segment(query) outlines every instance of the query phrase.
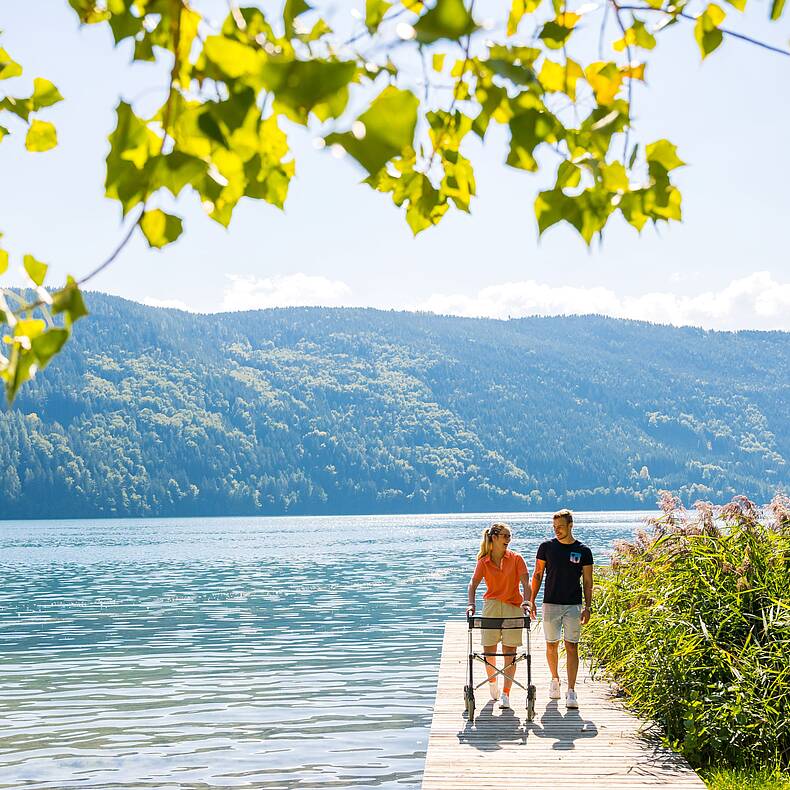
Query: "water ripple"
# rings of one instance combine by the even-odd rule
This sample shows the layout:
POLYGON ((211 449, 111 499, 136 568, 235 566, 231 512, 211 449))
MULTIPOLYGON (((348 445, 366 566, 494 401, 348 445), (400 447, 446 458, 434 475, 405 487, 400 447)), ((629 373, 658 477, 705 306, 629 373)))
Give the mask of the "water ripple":
MULTIPOLYGON (((68 790, 72 788, 131 789, 298 788, 419 788, 424 763, 444 621, 463 614, 466 587, 482 529, 501 514, 251 519, 197 519, 0 523, 0 684, 0 789, 68 790)), ((603 561, 614 539, 628 537, 644 518, 644 513, 579 513, 577 533, 603 561)), ((551 531, 547 514, 508 514, 515 536, 513 545, 533 567, 535 548, 551 531)))

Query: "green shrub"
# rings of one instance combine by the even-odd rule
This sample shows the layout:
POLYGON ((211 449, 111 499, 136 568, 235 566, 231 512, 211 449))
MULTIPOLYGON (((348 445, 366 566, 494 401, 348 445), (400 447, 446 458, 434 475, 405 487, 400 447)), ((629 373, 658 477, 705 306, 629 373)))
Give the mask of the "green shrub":
POLYGON ((686 512, 675 498, 662 491, 662 516, 653 521, 652 535, 640 530, 633 542, 617 544, 610 567, 597 571, 594 614, 585 632, 586 649, 596 672, 605 674, 621 685, 631 707, 639 714, 660 723, 669 742, 685 754, 693 765, 766 766, 788 767, 790 755, 790 500, 780 494, 763 513, 744 497, 736 497, 729 505, 715 509, 708 503, 697 503, 695 513, 686 512))
POLYGON ((782 773, 775 769, 724 769, 716 768, 703 771, 702 776, 709 790, 790 790, 790 774, 782 773))

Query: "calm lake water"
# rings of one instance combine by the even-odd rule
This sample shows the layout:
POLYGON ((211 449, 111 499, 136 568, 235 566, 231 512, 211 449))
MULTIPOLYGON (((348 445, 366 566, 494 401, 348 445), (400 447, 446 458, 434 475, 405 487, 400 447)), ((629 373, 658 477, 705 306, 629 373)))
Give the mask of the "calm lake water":
MULTIPOLYGON (((29 522, 0 524, 0 788, 157 788, 419 788, 427 743, 444 621, 465 616, 465 591, 482 531, 497 514, 472 515, 29 522)), ((640 512, 578 513, 575 535, 593 548, 597 562, 605 562, 614 540, 630 536, 649 514, 640 512)), ((507 514, 515 535, 512 548, 524 555, 532 572, 537 544, 552 534, 547 514, 507 514)))

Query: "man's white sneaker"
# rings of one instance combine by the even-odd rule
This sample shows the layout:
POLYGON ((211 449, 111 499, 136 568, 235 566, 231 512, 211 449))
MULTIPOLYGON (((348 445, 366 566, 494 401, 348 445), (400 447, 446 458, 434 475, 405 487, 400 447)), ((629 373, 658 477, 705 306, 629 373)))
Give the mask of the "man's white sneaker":
POLYGON ((578 709, 578 702, 576 693, 574 689, 569 689, 566 695, 566 708, 571 709, 578 709))
POLYGON ((509 697, 507 693, 503 691, 501 695, 500 702, 500 707, 503 709, 510 709, 509 697))
POLYGON ((560 682, 558 678, 552 678, 550 683, 549 690, 549 699, 560 699, 560 682))
POLYGON ((499 696, 499 688, 497 682, 489 682, 489 690, 490 696, 492 700, 497 700, 499 696))

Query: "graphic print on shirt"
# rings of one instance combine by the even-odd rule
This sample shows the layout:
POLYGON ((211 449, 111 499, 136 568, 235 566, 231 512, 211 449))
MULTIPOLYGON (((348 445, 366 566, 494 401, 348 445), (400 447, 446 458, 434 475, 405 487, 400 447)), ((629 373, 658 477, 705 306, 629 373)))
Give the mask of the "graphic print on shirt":
POLYGON ((578 564, 581 562, 581 552, 570 552, 569 557, 571 563, 578 564))

